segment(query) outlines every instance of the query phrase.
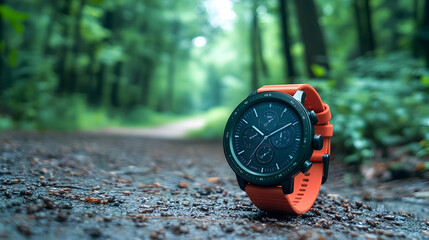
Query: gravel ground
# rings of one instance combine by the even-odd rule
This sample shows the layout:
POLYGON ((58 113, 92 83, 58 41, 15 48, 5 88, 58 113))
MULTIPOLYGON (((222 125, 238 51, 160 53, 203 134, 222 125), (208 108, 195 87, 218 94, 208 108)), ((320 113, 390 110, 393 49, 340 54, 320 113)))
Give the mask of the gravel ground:
POLYGON ((413 198, 413 193, 427 191, 429 183, 423 179, 367 186, 354 188, 346 187, 342 181, 345 168, 334 162, 331 168, 331 177, 323 187, 316 203, 309 212, 299 216, 277 216, 269 215, 257 209, 237 186, 234 175, 224 159, 221 142, 157 139, 134 136, 123 136, 98 133, 54 133, 0 132, 0 239, 135 239, 281 239, 287 238, 302 239, 429 239, 428 199, 413 198))

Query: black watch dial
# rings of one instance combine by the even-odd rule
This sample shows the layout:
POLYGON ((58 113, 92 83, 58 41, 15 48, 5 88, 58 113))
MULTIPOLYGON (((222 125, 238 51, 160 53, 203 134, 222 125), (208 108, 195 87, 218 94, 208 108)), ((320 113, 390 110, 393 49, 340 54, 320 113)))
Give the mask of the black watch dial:
POLYGON ((255 156, 256 154, 256 158, 260 164, 266 164, 270 163, 273 158, 274 154, 273 148, 269 145, 261 145, 257 150, 255 156))
POLYGON ((262 129, 266 131, 270 131, 274 130, 277 125, 279 121, 278 115, 273 111, 266 111, 262 116, 260 120, 260 125, 262 129))
POLYGON ((251 127, 249 127, 243 132, 242 137, 242 141, 243 145, 247 148, 252 148, 256 147, 261 140, 262 140, 262 136, 254 129, 251 127))
POLYGON ((273 146, 277 148, 282 148, 289 147, 292 143, 295 136, 295 134, 293 128, 286 128, 272 136, 270 140, 273 146))
POLYGON ((279 101, 271 100, 257 103, 248 107, 238 119, 232 133, 233 134, 232 149, 236 157, 241 164, 245 168, 253 172, 261 174, 271 174, 280 171, 288 166, 295 158, 301 145, 302 131, 302 124, 296 112, 288 105, 279 101))

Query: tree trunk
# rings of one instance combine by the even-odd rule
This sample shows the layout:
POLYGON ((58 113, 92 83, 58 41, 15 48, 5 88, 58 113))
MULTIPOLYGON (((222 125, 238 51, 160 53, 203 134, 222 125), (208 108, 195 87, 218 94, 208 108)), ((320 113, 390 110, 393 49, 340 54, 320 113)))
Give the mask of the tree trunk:
POLYGON ((176 67, 176 62, 177 46, 179 39, 180 23, 178 20, 174 20, 172 24, 172 38, 173 40, 171 44, 170 59, 169 58, 167 77, 167 103, 166 110, 173 110, 174 106, 174 90, 176 67))
MULTIPOLYGON (((96 82, 94 90, 92 95, 92 101, 95 105, 99 105, 103 102, 105 91, 104 92, 105 86, 105 72, 107 67, 106 64, 105 64, 101 62, 99 66, 98 67, 96 74, 96 82)), ((113 28, 113 12, 110 10, 106 10, 103 22, 103 26, 107 29, 112 30, 113 28)))
MULTIPOLYGON (((4 63, 5 58, 4 49, 3 49, 0 56, 0 97, 5 87, 5 79, 3 75, 4 63)), ((3 27, 3 17, 0 12, 0 43, 4 45, 5 43, 4 35, 3 32, 4 32, 3 27)), ((0 0, 0 5, 4 5, 4 0, 0 0)), ((1 112, 1 108, 0 110, 1 112)))
MULTIPOLYGON (((59 61, 57 65, 57 71, 59 79, 58 90, 58 92, 63 93, 65 92, 68 84, 67 84, 69 80, 68 74, 66 73, 67 69, 67 59, 68 47, 67 43, 63 43, 63 45, 58 54, 59 58, 59 61)), ((69 16, 70 12, 70 2, 66 1, 64 1, 60 11, 62 15, 62 18, 66 18, 69 16)), ((62 25, 63 29, 62 32, 62 36, 66 39, 68 38, 69 34, 69 25, 66 21, 62 21, 62 25)))
POLYGON ((419 41, 418 37, 419 23, 419 0, 413 0, 413 13, 414 27, 414 31, 412 43, 412 53, 415 58, 419 57, 419 47, 418 49, 419 41))
POLYGON ((369 0, 363 0, 365 1, 358 0, 354 0, 353 3, 354 10, 358 35, 360 54, 361 56, 368 55, 373 55, 375 48, 375 44, 372 27, 372 17, 370 5, 369 0))
POLYGON ((86 95, 87 99, 90 104, 95 104, 95 99, 94 101, 93 95, 95 87, 94 78, 94 68, 96 49, 96 44, 93 43, 88 45, 89 64, 88 64, 86 68, 85 73, 87 77, 87 81, 83 89, 86 95))
POLYGON ((208 86, 209 86, 207 90, 205 99, 206 99, 205 109, 207 109, 214 106, 218 106, 220 105, 222 101, 222 97, 221 90, 222 88, 220 79, 219 75, 218 75, 215 67, 211 64, 207 67, 207 82, 208 86))
POLYGON ((429 0, 425 0, 423 13, 422 22, 420 30, 420 40, 423 47, 423 55, 426 63, 426 67, 428 67, 429 69, 429 0))
POLYGON ((114 71, 114 78, 115 78, 111 88, 111 96, 110 101, 112 106, 114 107, 118 107, 120 106, 119 95, 120 82, 122 70, 122 62, 119 62, 115 64, 114 71))
POLYGON ((140 81, 141 79, 141 102, 144 106, 148 106, 149 104, 150 91, 152 80, 152 74, 154 66, 152 59, 146 57, 142 59, 143 70, 138 70, 138 75, 140 81))
POLYGON ((166 103, 167 105, 165 108, 165 110, 173 111, 174 91, 175 74, 176 70, 176 62, 175 51, 177 50, 172 50, 174 51, 170 53, 170 57, 168 65, 167 80, 167 94, 166 99, 167 99, 166 103))
POLYGON ((399 3, 398 1, 386 1, 385 3, 387 8, 389 8, 391 12, 391 14, 390 18, 386 21, 385 26, 387 29, 391 29, 392 34, 390 40, 389 38, 390 43, 389 44, 388 49, 390 52, 399 50, 398 49, 398 41, 400 36, 398 30, 398 20, 400 20, 401 16, 400 10, 399 3))
POLYGON ((368 37, 368 39, 369 49, 373 51, 375 50, 375 43, 372 26, 372 14, 369 0, 365 0, 364 3, 364 7, 366 15, 365 16, 365 25, 368 37))
POLYGON ((257 4, 253 4, 255 5, 252 8, 252 21, 250 39, 251 60, 251 87, 252 91, 258 89, 259 85, 259 77, 257 61, 257 33, 258 29, 257 10, 257 4))
POLYGON ((307 70, 309 77, 317 77, 312 70, 312 66, 316 64, 323 67, 327 70, 329 70, 329 66, 324 39, 322 35, 321 27, 320 27, 316 10, 316 7, 313 0, 295 0, 295 4, 297 8, 298 17, 298 21, 300 30, 301 39, 305 47, 305 57, 307 70))
POLYGON ((279 0, 279 9, 281 26, 282 32, 281 39, 283 46, 283 53, 285 68, 284 67, 285 73, 285 77, 286 75, 289 83, 294 83, 295 73, 294 63, 292 58, 291 51, 291 43, 289 31, 289 25, 287 0, 279 0))
POLYGON ((52 5, 51 12, 51 16, 46 29, 47 29, 46 32, 44 43, 43 50, 44 55, 49 55, 53 54, 53 50, 50 45, 50 41, 52 37, 53 33, 54 26, 58 19, 59 14, 58 13, 58 1, 54 0, 50 2, 51 7, 52 5))
POLYGON ((263 76, 265 77, 269 77, 269 73, 268 68, 263 55, 263 49, 262 36, 261 29, 259 25, 259 22, 258 15, 256 15, 256 24, 255 28, 256 34, 256 46, 257 58, 259 61, 259 62, 263 76))
POLYGON ((77 89, 81 80, 78 76, 79 76, 78 71, 78 63, 80 50, 82 45, 80 27, 81 29, 82 15, 83 9, 85 5, 86 0, 80 0, 74 25, 74 37, 72 55, 73 56, 72 61, 73 59, 70 75, 71 77, 68 88, 68 92, 72 93, 76 92, 77 89))
POLYGON ((99 68, 96 73, 96 83, 94 91, 93 91, 91 99, 95 106, 96 105, 100 105, 102 102, 103 97, 104 93, 105 77, 105 66, 104 64, 100 64, 99 68))

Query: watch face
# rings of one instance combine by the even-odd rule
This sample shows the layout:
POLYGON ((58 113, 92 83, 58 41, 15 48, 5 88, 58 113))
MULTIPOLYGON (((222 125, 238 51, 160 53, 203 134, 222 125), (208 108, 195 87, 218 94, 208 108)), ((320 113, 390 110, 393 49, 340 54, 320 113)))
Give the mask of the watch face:
POLYGON ((265 185, 269 185, 276 184, 293 175, 305 160, 311 156, 312 152, 309 139, 314 130, 309 120, 308 113, 302 104, 289 95, 278 92, 267 92, 257 94, 249 97, 238 106, 231 115, 225 128, 224 143, 224 148, 227 160, 230 165, 236 173, 249 182, 265 185))
POLYGON ((288 166, 295 158, 301 145, 302 131, 302 124, 296 112, 288 105, 278 101, 266 100, 255 104, 249 107, 238 119, 233 131, 233 151, 240 162, 246 169, 258 173, 274 173, 288 166))

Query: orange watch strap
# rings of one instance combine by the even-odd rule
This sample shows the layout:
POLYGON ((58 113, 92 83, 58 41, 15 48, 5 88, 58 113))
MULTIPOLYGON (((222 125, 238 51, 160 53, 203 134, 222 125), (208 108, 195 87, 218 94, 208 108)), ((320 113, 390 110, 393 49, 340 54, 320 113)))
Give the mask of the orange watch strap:
POLYGON ((314 110, 316 113, 324 111, 324 107, 321 99, 319 95, 315 89, 311 86, 307 84, 289 84, 287 85, 267 85, 262 87, 257 90, 257 93, 265 92, 270 91, 282 92, 290 95, 294 95, 298 89, 299 90, 303 91, 307 94, 306 95, 304 106, 308 109, 314 110))
POLYGON ((333 133, 333 128, 329 121, 331 117, 329 106, 323 103, 317 91, 311 86, 307 84, 292 84, 290 85, 270 85, 259 88, 257 92, 277 91, 292 95, 298 90, 303 90, 306 94, 304 106, 308 109, 315 111, 319 121, 315 127, 315 134, 323 135, 323 147, 320 151, 315 150, 310 160, 312 163, 312 167, 306 174, 300 173, 294 178, 294 192, 290 194, 284 194, 281 186, 271 187, 267 187, 250 184, 246 185, 245 190, 252 202, 261 210, 271 212, 294 214, 300 214, 309 210, 316 200, 322 181, 324 169, 323 154, 330 154, 330 138, 333 133))

